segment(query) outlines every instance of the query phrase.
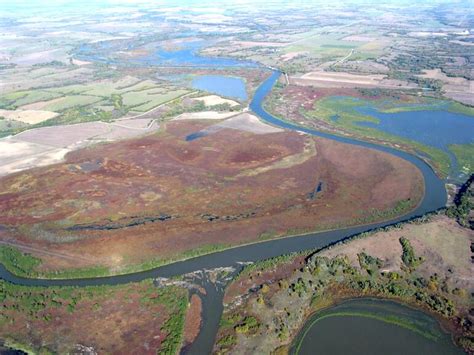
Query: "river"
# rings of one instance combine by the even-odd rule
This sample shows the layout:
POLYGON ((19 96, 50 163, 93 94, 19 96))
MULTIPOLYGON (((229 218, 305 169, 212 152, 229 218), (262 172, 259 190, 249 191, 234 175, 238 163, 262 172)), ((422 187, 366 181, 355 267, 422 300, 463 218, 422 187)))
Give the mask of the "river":
MULTIPOLYGON (((266 96, 273 88, 281 73, 274 70, 271 76, 262 83, 257 90, 250 104, 250 109, 262 119, 273 125, 339 141, 344 143, 361 146, 386 152, 395 155, 412 163, 421 171, 425 184, 425 194, 419 206, 413 211, 403 216, 384 222, 361 226, 278 239, 237 247, 214 253, 162 266, 146 271, 129 274, 98 278, 54 280, 24 278, 13 275, 0 264, 0 278, 12 283, 29 286, 73 286, 114 285, 140 281, 146 279, 160 277, 173 277, 193 272, 198 270, 232 266, 237 269, 241 268, 240 262, 253 262, 293 252, 297 252, 310 249, 321 248, 364 232, 414 218, 428 212, 437 210, 445 206, 447 197, 444 184, 426 162, 419 158, 408 153, 391 148, 349 138, 300 127, 284 121, 270 114, 263 109, 262 104, 266 96)), ((223 288, 217 288, 209 282, 203 282, 203 286, 207 291, 207 296, 203 298, 203 321, 201 330, 196 340, 189 349, 187 353, 196 354, 211 353, 222 310, 223 288)))

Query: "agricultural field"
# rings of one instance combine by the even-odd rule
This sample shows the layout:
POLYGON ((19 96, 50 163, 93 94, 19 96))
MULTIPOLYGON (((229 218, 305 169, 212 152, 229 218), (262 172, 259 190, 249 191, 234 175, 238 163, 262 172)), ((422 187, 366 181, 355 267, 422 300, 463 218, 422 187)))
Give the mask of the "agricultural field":
MULTIPOLYGON (((0 99, 0 136, 14 135, 27 129, 40 127, 81 123, 95 121, 110 122, 117 119, 145 115, 165 121, 184 112, 193 112, 209 110, 230 111, 239 111, 242 107, 241 103, 215 95, 207 95, 202 91, 192 88, 191 84, 194 76, 210 74, 221 74, 221 71, 202 69, 191 69, 178 80, 169 80, 173 75, 173 69, 165 71, 161 68, 154 70, 128 69, 122 73, 111 74, 107 69, 86 65, 92 75, 84 75, 81 80, 67 76, 76 69, 65 71, 68 66, 45 65, 40 68, 28 71, 18 68, 5 70, 6 88, 20 77, 30 77, 33 83, 37 83, 37 87, 31 85, 25 90, 6 90, 0 99), (159 79, 154 80, 148 78, 154 73, 159 79), (63 81, 56 80, 56 76, 65 76, 63 81), (202 100, 195 99, 202 96, 202 100)), ((252 93, 260 82, 267 74, 260 70, 243 71, 233 69, 227 73, 244 78, 247 93, 252 93)))
MULTIPOLYGON (((415 306, 435 315, 445 328, 455 335, 456 343, 468 351, 472 350, 472 330, 469 325, 472 285, 470 281, 472 252, 470 248, 474 240, 474 231, 459 226, 454 220, 442 215, 438 215, 365 235, 314 254, 289 255, 263 261, 246 267, 227 288, 224 300, 225 306, 214 351, 232 353, 287 351, 304 323, 311 315, 320 313, 343 300, 361 297, 373 297, 393 300, 415 306)), ((420 332, 426 336, 436 339, 438 335, 427 327, 418 330, 419 324, 402 319, 400 314, 393 318, 387 316, 387 320, 420 332)))
POLYGON ((5 228, 0 232, 2 240, 15 247, 29 246, 33 248, 33 255, 43 261, 30 273, 53 276, 57 273, 74 274, 75 270, 100 268, 100 274, 120 273, 161 264, 177 258, 183 258, 228 246, 282 236, 384 220, 403 214, 416 207, 423 194, 423 182, 420 172, 408 162, 381 152, 355 147, 348 150, 345 144, 292 132, 281 131, 258 121, 254 116, 243 114, 223 121, 207 120, 176 120, 164 124, 158 133, 140 138, 70 152, 63 163, 7 176, 0 180, 1 223, 5 228), (231 226, 232 233, 224 233, 231 226))
MULTIPOLYGON (((125 115, 130 112, 142 113, 153 109, 158 106, 174 100, 192 92, 188 89, 182 89, 169 84, 164 84, 149 80, 142 80, 130 76, 126 76, 117 80, 109 79, 90 83, 61 86, 46 89, 11 92, 2 97, 0 106, 8 110, 1 111, 7 120, 15 121, 22 121, 34 125, 40 123, 51 125, 62 123, 73 123, 78 121, 87 121, 94 120, 90 115, 96 115, 95 120, 117 118, 125 115), (21 116, 32 115, 32 111, 38 111, 38 118, 26 120, 21 116), (49 120, 55 116, 57 120, 49 120), (90 118, 86 118, 88 112, 90 118), (85 117, 81 119, 77 115, 85 117), (17 117, 13 117, 15 113, 17 117)), ((4 130, 8 133, 15 132, 14 128, 4 130)))
POLYGON ((470 10, 463 5, 456 9, 443 6, 424 7, 408 6, 402 10, 388 7, 385 3, 378 6, 360 5, 356 7, 336 10, 330 6, 319 6, 315 12, 311 6, 287 9, 281 9, 281 13, 269 11, 266 17, 265 30, 241 34, 219 41, 214 45, 205 49, 202 53, 250 59, 278 68, 289 74, 299 77, 315 71, 327 75, 385 75, 387 82, 376 86, 394 88, 400 85, 416 90, 421 95, 442 97, 455 100, 466 105, 472 105, 472 82, 473 78, 472 63, 469 57, 473 52, 465 15, 470 10), (283 26, 278 18, 291 11, 291 25, 283 26), (459 22, 455 20, 457 11, 458 17, 465 19, 459 22), (305 12, 313 14, 310 19, 305 12))
POLYGON ((120 120, 112 122, 85 122, 68 125, 35 128, 20 133, 12 137, 0 138, 0 176, 11 174, 16 172, 61 162, 67 153, 87 146, 114 141, 118 141, 148 134, 157 131, 159 127, 155 120, 147 118, 138 118, 134 119, 120 120))
POLYGON ((0 335, 4 341, 3 347, 16 349, 31 353, 66 353, 70 352, 81 353, 85 352, 126 353, 137 351, 144 354, 173 353, 179 350, 183 341, 183 333, 188 304, 188 291, 177 286, 157 287, 150 279, 139 283, 116 286, 98 286, 82 288, 66 287, 51 287, 47 288, 19 286, 0 281, 0 294, 2 302, 2 313, 0 317, 0 335))

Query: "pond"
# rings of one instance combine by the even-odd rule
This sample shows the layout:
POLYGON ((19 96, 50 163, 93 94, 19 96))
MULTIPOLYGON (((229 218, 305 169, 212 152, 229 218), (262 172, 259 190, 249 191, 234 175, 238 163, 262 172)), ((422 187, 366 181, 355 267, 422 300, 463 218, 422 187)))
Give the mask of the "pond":
POLYGON ((225 76, 221 75, 202 75, 194 78, 192 82, 192 87, 196 89, 202 90, 217 94, 223 96, 237 99, 243 101, 247 100, 247 95, 245 83, 242 78, 225 76))
POLYGON ((301 355, 308 354, 362 354, 366 355, 377 354, 428 354, 433 355, 440 354, 462 354, 463 352, 453 344, 449 335, 444 333, 436 320, 424 313, 394 302, 371 299, 358 299, 344 302, 338 305, 317 313, 309 319, 297 338, 292 348, 292 353, 301 355))

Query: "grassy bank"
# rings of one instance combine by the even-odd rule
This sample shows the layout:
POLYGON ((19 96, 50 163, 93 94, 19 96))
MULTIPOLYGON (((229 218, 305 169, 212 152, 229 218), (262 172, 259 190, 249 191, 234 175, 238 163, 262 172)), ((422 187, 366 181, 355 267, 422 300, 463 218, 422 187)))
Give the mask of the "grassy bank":
POLYGON ((2 312, 0 316, 0 337, 6 340, 5 345, 10 348, 21 350, 31 353, 64 353, 75 352, 78 343, 93 347, 98 343, 101 351, 108 352, 135 350, 147 343, 161 353, 174 354, 180 349, 188 297, 187 290, 175 286, 157 288, 150 279, 138 283, 114 286, 64 287, 32 287, 15 285, 0 280, 0 299, 2 303, 2 312), (91 332, 90 329, 102 329, 102 332, 91 332), (137 332, 132 339, 126 335, 137 332), (160 332, 160 341, 155 335, 160 332), (117 319, 121 325, 117 328, 117 319))

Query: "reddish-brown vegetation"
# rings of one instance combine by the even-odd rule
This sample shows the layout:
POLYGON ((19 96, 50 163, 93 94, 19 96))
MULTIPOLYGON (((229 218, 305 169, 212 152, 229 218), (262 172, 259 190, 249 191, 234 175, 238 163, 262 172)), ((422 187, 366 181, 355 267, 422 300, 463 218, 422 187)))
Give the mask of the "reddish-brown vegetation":
POLYGON ((202 303, 201 299, 196 293, 191 296, 189 307, 187 311, 185 320, 184 329, 183 350, 185 350, 188 345, 192 344, 198 335, 200 330, 201 322, 202 303))
POLYGON ((292 132, 283 132, 259 135, 230 129, 225 129, 193 141, 186 141, 185 137, 212 124, 195 121, 177 121, 168 123, 162 132, 142 138, 88 148, 70 153, 64 163, 9 176, 0 180, 0 224, 11 229, 0 238, 9 242, 26 244, 36 249, 35 254, 43 259, 42 270, 100 265, 111 267, 118 271, 127 264, 138 263, 154 258, 166 258, 207 245, 221 244, 228 245, 256 241, 260 238, 358 223, 376 210, 391 210, 399 201, 411 199, 413 206, 423 193, 423 184, 420 172, 408 162, 385 153, 292 132), (323 185, 322 191, 309 198, 320 181, 323 185), (54 252, 71 257, 55 257, 54 252))
POLYGON ((150 280, 143 282, 111 287, 69 288, 30 288, 19 286, 6 286, 6 298, 2 302, 2 322, 0 322, 0 336, 31 348, 38 353, 85 353, 81 350, 88 349, 97 353, 120 354, 138 353, 143 354, 157 354, 171 330, 166 328, 166 322, 172 317, 184 317, 177 304, 180 299, 187 298, 187 290, 179 288, 157 289, 150 280))

